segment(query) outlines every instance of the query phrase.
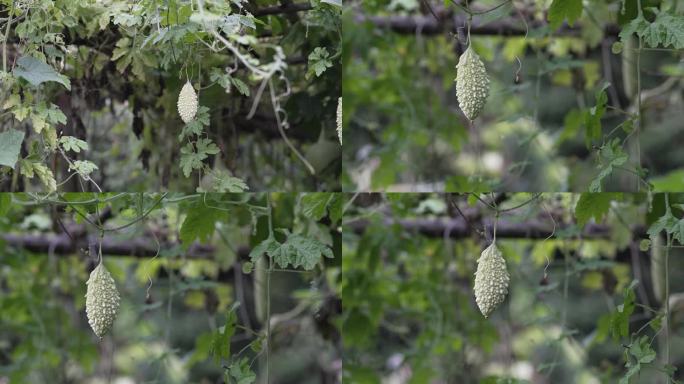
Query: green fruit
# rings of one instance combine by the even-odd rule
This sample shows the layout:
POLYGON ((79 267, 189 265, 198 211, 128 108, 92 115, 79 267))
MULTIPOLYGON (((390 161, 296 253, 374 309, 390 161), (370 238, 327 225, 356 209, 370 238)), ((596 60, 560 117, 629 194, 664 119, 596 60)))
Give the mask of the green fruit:
POLYGON ((177 103, 178 111, 182 119, 186 124, 193 120, 197 112, 198 106, 198 99, 194 89, 189 81, 187 81, 180 91, 177 103))
POLYGON ((504 301, 507 295, 510 278, 506 267, 506 263, 495 243, 492 243, 489 247, 484 250, 478 260, 478 264, 475 276, 474 292, 475 292, 476 303, 484 316, 486 318, 504 301))
POLYGON ((485 105, 489 92, 489 80, 483 63, 470 45, 461 56, 457 65, 456 90, 459 106, 469 120, 474 120, 481 112, 485 105))
POLYGON ((91 273, 87 282, 86 303, 86 312, 90 326, 97 336, 101 338, 105 334, 111 329, 117 314, 120 302, 119 294, 116 288, 114 280, 109 272, 101 262, 91 273))

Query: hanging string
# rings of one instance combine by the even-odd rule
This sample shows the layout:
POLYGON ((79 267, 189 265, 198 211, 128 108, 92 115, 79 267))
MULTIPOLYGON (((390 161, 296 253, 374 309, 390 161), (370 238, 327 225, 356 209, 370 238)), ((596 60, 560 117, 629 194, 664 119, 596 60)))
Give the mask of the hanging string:
POLYGON ((497 228, 499 217, 499 212, 497 209, 495 216, 495 218, 493 226, 493 244, 496 243, 497 228))
POLYGON ((466 0, 466 7, 468 15, 467 24, 467 42, 466 40, 468 47, 469 47, 471 43, 470 37, 470 33, 473 15, 470 11, 468 0, 466 0))
POLYGON ((102 244, 104 236, 104 230, 100 230, 100 235, 98 241, 98 266, 100 263, 101 265, 103 260, 102 249, 102 244))

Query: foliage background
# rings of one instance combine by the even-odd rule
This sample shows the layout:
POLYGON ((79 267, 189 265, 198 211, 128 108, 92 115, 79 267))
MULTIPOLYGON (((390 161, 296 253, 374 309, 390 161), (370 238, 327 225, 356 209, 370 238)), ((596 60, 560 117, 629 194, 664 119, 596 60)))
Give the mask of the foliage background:
POLYGON ((536 1, 434 1, 410 0, 402 1, 351 1, 344 13, 343 65, 345 136, 343 190, 348 191, 539 191, 636 190, 684 191, 683 162, 677 147, 682 135, 682 112, 681 51, 684 47, 682 2, 663 0, 586 1, 574 0, 536 1), (482 115, 470 126, 459 108, 455 93, 456 62, 466 46, 467 2, 473 15, 471 42, 485 64, 490 78, 490 95, 482 115))
POLYGON ((359 194, 345 215, 343 229, 343 297, 344 382, 363 383, 667 383, 665 346, 669 343, 671 369, 676 368, 672 382, 682 381, 684 332, 681 302, 684 278, 681 245, 676 241, 665 262, 664 222, 669 221, 668 228, 681 226, 681 195, 668 195, 674 220, 666 220, 665 195, 627 194, 485 194, 477 195, 391 194, 359 194), (512 280, 506 301, 486 320, 475 304, 473 290, 474 274, 480 252, 491 243, 496 210, 489 207, 495 201, 500 212, 497 239, 512 280), (665 330, 663 298, 670 296, 671 333, 665 330), (666 269, 669 273, 669 296, 664 288, 666 269))
POLYGON ((211 194, 207 195, 151 194, 61 194, 48 200, 25 194, 0 194, 0 381, 14 383, 90 383, 115 382, 176 383, 265 383, 269 366, 270 383, 335 383, 341 374, 340 334, 333 320, 341 307, 338 290, 341 269, 340 262, 339 202, 334 195, 317 193, 299 196, 294 194, 270 194, 275 239, 284 246, 296 238, 310 247, 284 256, 268 278, 267 257, 253 249, 269 237, 268 201, 264 194, 211 194), (102 244, 105 265, 114 276, 122 301, 112 332, 99 341, 87 323, 84 295, 89 272, 97 265, 100 230, 88 220, 105 228, 102 244), (270 338, 266 323, 271 318, 270 338))
POLYGON ((0 0, 3 64, 0 91, 0 145, 4 149, 0 162, 0 189, 7 191, 194 191, 239 192, 248 187, 253 191, 339 190, 341 148, 335 130, 335 113, 341 91, 340 31, 340 0, 314 0, 283 4, 272 0, 246 1, 146 1, 134 3, 116 0, 98 1, 0 0), (189 79, 199 94, 200 112, 194 122, 184 125, 175 107, 181 86, 189 79), (294 147, 309 165, 295 155, 294 147))

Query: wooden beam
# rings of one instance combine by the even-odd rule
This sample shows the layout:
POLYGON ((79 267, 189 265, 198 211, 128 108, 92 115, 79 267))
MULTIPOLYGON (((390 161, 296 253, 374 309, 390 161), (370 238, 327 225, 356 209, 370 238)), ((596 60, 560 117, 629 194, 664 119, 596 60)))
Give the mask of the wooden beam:
MULTIPOLYGON (((467 15, 459 13, 450 16, 446 16, 438 21, 433 15, 406 15, 372 16, 357 14, 353 17, 357 23, 371 22, 379 29, 388 29, 396 33, 405 34, 418 34, 427 36, 444 34, 450 32, 459 35, 459 29, 463 32, 467 19, 467 15)), ((470 32, 474 35, 519 36, 524 36, 527 32, 525 24, 521 19, 514 17, 503 18, 489 23, 483 23, 479 17, 474 17, 470 32)), ((570 27, 566 23, 558 29, 552 36, 573 36, 577 37, 581 35, 581 26, 570 27)), ((620 30, 618 25, 605 25, 604 32, 605 36, 617 36, 620 30)), ((528 21, 529 30, 544 27, 546 23, 538 21, 528 21)))
MULTIPOLYGON (((384 225, 388 226, 398 224, 407 232, 415 232, 427 237, 460 239, 471 237, 476 234, 476 231, 486 227, 489 231, 493 226, 493 218, 484 218, 475 223, 467 223, 463 218, 417 219, 399 219, 385 218, 384 225)), ((549 220, 535 218, 524 222, 513 222, 502 218, 497 225, 497 238, 508 238, 545 239, 554 232, 553 223, 549 220)), ((610 238, 610 227, 602 224, 588 223, 583 227, 582 237, 592 239, 610 238)), ((357 220, 345 225, 355 233, 362 234, 371 223, 367 220, 357 220)), ((558 223, 555 229, 556 233, 569 228, 568 224, 558 223)), ((636 227, 633 233, 637 236, 645 235, 645 228, 636 227)))
POLYGON ((311 10, 313 8, 309 2, 305 3, 294 3, 277 6, 266 7, 254 10, 252 14, 257 17, 276 14, 288 14, 311 10))
MULTIPOLYGON (((11 247, 19 248, 38 253, 51 253, 63 255, 75 254, 86 250, 92 245, 98 243, 98 236, 90 235, 79 238, 72 238, 65 234, 43 234, 39 235, 6 233, 0 236, 7 245, 11 247)), ((142 236, 131 239, 121 239, 109 236, 105 236, 102 240, 102 251, 104 255, 137 257, 141 258, 152 257, 157 254, 157 242, 149 236, 142 236)), ((193 243, 184 254, 189 258, 209 258, 214 255, 215 249, 212 245, 193 243)), ((247 258, 250 250, 249 246, 238 246, 238 257, 247 258)), ((180 246, 178 243, 160 243, 160 251, 180 246)))

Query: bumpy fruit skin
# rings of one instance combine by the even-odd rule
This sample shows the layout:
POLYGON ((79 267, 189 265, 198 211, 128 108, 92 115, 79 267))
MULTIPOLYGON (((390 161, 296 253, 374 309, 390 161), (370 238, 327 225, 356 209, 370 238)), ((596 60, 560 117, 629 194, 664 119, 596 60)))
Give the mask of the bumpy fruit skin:
POLYGON ((184 123, 188 123, 193 120, 197 112, 198 106, 198 99, 194 89, 189 81, 187 81, 182 88, 179 94, 177 103, 178 111, 184 123))
POLYGON ((504 301, 507 295, 510 278, 506 267, 506 263, 495 243, 492 243, 489 247, 484 250, 478 260, 478 266, 475 275, 474 291, 477 305, 486 319, 494 309, 504 301))
POLYGON ((116 288, 114 280, 111 275, 101 262, 91 273, 87 282, 86 303, 86 312, 90 326, 97 336, 101 338, 105 334, 111 329, 117 314, 120 302, 119 294, 116 288))
POLYGON ((484 64, 474 51, 470 45, 460 57, 457 65, 456 90, 459 106, 469 120, 474 120, 481 112, 486 102, 489 92, 489 81, 484 64))

